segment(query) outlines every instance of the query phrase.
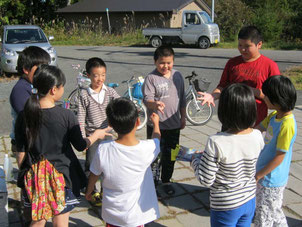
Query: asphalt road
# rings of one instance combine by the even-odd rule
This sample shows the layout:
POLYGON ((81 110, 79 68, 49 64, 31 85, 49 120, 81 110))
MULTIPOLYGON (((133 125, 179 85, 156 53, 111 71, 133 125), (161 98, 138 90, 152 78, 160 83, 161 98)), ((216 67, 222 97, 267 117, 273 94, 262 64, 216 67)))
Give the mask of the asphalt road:
MULTIPOLYGON (((65 46, 56 46, 58 57, 58 64, 65 74, 67 79, 65 90, 64 98, 67 98, 69 93, 76 87, 76 81, 77 71, 70 66, 73 64, 80 64, 83 68, 87 59, 91 57, 100 57, 107 63, 107 78, 106 82, 115 82, 121 85, 117 89, 118 93, 122 95, 126 89, 126 85, 120 83, 124 80, 129 79, 132 75, 137 76, 141 75, 145 76, 154 69, 154 65, 153 56, 154 48, 148 47, 105 47, 65 46)), ((240 54, 237 49, 215 49, 211 48, 204 50, 193 48, 174 48, 176 55, 175 57, 174 68, 180 71, 185 76, 190 74, 193 70, 201 76, 205 77, 212 82, 210 86, 209 91, 213 90, 218 83, 223 69, 228 59, 240 54)), ((12 119, 10 113, 9 94, 16 81, 4 82, 0 84, 0 135, 8 135, 11 129, 11 123, 12 119)), ((281 51, 263 50, 262 53, 277 62, 281 71, 285 70, 292 66, 302 64, 302 51, 281 51)), ((297 105, 302 105, 302 92, 298 92, 298 98, 297 105)))

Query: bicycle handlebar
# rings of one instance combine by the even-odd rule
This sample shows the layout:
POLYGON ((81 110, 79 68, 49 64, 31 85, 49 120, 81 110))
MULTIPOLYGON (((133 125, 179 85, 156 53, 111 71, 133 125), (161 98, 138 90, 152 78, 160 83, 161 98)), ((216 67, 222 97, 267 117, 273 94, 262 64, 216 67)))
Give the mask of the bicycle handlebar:
POLYGON ((128 80, 122 81, 122 83, 129 83, 133 81, 135 77, 133 76, 128 80))
POLYGON ((199 75, 194 72, 196 71, 192 71, 191 75, 185 77, 185 79, 187 79, 191 80, 193 78, 198 76, 199 75))

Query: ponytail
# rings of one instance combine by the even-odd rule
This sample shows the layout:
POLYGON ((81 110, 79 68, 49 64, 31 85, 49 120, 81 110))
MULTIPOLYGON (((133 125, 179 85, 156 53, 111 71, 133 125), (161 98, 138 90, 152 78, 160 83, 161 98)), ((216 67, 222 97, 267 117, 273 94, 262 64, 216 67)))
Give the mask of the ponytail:
POLYGON ((42 65, 37 68, 34 75, 33 82, 32 96, 27 100, 24 109, 25 131, 28 142, 28 150, 31 150, 37 137, 38 136, 42 121, 42 112, 40 106, 39 99, 45 97, 48 93, 54 86, 59 87, 62 85, 64 86, 66 81, 65 76, 62 71, 58 68, 54 66, 46 65, 42 65))
POLYGON ((28 141, 28 149, 30 150, 33 146, 35 139, 37 138, 40 127, 42 120, 42 112, 40 108, 39 97, 38 93, 33 93, 26 103, 24 109, 25 129, 26 136, 28 141))

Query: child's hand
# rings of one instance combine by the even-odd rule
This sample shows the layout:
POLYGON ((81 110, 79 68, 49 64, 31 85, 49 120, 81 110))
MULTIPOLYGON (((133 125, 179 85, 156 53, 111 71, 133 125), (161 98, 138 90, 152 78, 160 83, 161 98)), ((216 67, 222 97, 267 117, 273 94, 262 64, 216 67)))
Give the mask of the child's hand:
POLYGON ((150 117, 150 119, 153 124, 154 125, 158 125, 159 123, 159 118, 158 114, 154 113, 152 113, 150 117))
POLYGON ((104 129, 99 129, 95 130, 96 136, 97 134, 98 139, 104 139, 106 135, 107 136, 114 136, 110 133, 108 132, 112 130, 112 128, 110 127, 108 127, 104 129))
POLYGON ((163 111, 165 107, 165 104, 164 103, 160 101, 157 101, 155 102, 156 106, 156 110, 160 111, 162 114, 165 112, 163 111))
POLYGON ((87 201, 91 201, 92 197, 92 194, 91 193, 87 193, 86 191, 85 197, 87 201))
POLYGON ((211 105, 215 106, 214 99, 213 95, 209 93, 203 92, 198 92, 199 95, 201 95, 201 97, 197 97, 197 100, 203 101, 202 104, 203 105, 207 103, 209 107, 211 105))
POLYGON ((256 181, 257 184, 258 182, 261 178, 262 178, 259 173, 260 172, 256 173, 255 177, 256 181))

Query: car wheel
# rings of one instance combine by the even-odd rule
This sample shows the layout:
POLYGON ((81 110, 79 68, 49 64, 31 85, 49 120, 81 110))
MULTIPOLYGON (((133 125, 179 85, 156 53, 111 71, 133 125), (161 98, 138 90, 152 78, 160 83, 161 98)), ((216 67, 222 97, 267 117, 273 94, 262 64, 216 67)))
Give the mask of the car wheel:
POLYGON ((156 48, 161 46, 162 44, 162 40, 157 36, 155 36, 151 38, 150 42, 152 46, 156 48))
POLYGON ((202 49, 206 49, 210 47, 210 40, 206 37, 201 37, 198 42, 198 46, 202 49))

